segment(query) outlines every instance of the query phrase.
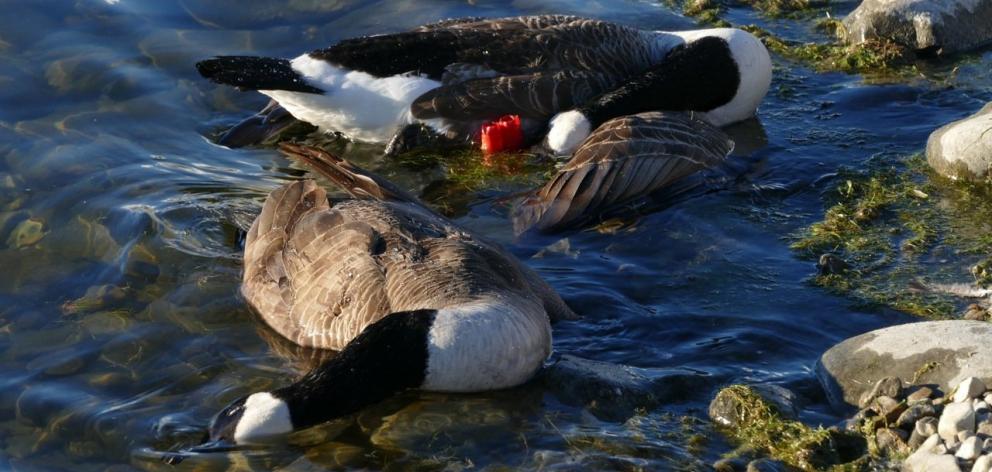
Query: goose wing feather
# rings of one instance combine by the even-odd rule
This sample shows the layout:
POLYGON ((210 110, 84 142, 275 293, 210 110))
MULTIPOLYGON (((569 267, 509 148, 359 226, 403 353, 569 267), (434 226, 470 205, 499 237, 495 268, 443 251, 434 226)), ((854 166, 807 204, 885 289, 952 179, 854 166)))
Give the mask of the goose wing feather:
POLYGON ((515 75, 502 75, 494 77, 477 77, 432 89, 415 100, 411 106, 413 117, 420 119, 444 118, 458 120, 469 120, 484 119, 505 114, 517 114, 523 117, 546 119, 561 110, 570 109, 612 88, 616 83, 616 78, 608 74, 592 71, 570 70, 557 70, 515 75))
POLYGON ((612 119, 593 131, 572 157, 549 182, 526 197, 515 207, 513 215, 515 230, 520 233, 532 227, 542 231, 551 231, 568 227, 613 207, 654 192, 700 170, 720 165, 733 148, 733 141, 721 130, 690 113, 649 112, 612 119))

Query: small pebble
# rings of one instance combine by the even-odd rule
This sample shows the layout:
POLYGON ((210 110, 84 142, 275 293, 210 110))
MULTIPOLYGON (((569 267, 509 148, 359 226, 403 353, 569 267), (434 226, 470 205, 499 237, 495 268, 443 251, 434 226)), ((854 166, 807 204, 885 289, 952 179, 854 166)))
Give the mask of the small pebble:
POLYGON ((971 399, 976 398, 986 391, 986 388, 983 382, 979 379, 975 377, 968 377, 961 382, 954 391, 953 401, 959 403, 967 401, 971 399))
POLYGON ((970 436, 962 442, 955 455, 957 457, 966 461, 970 461, 976 459, 980 454, 981 450, 979 446, 979 441, 977 436, 970 436))
POLYGON ((860 400, 860 406, 863 408, 869 406, 873 401, 879 397, 889 397, 893 399, 901 396, 902 392, 902 381, 897 377, 885 377, 877 382, 871 390, 862 396, 860 400))
POLYGON ((982 443, 982 450, 987 453, 992 452, 992 438, 985 438, 982 443))
POLYGON ((987 392, 984 396, 984 401, 988 404, 992 404, 992 392, 988 393, 987 392))
POLYGON ((992 467, 992 456, 985 455, 978 458, 975 462, 970 472, 989 472, 992 467))
POLYGON ((882 428, 875 432, 876 445, 879 450, 890 454, 905 454, 910 451, 909 447, 906 443, 906 433, 898 429, 888 428, 882 428))
POLYGON ((921 418, 928 417, 935 417, 937 414, 933 406, 926 402, 920 402, 911 406, 902 413, 895 422, 897 427, 907 430, 910 430, 921 418))
POLYGON ((872 402, 872 408, 879 412, 880 415, 885 418, 886 423, 894 423, 907 408, 906 404, 888 396, 879 396, 872 402))
POLYGON ((923 401, 930 399, 933 395, 933 390, 929 387, 921 386, 907 396, 907 402, 911 405, 923 401))
POLYGON ((938 422, 938 433, 942 439, 946 441, 955 439, 958 433, 962 431, 975 432, 975 413, 970 403, 951 403, 946 405, 942 414, 938 422))
POLYGON ((937 434, 938 419, 935 417, 926 417, 917 421, 908 443, 911 449, 917 449, 929 438, 937 434))

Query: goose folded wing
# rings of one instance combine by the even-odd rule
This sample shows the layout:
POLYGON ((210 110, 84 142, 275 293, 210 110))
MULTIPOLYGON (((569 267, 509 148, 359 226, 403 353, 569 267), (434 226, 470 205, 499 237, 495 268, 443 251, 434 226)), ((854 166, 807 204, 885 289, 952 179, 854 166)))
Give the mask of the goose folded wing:
POLYGON ((517 114, 526 118, 546 119, 561 110, 572 108, 598 95, 612 86, 615 79, 610 75, 592 71, 558 70, 492 77, 474 78, 436 88, 417 98, 411 106, 413 117, 420 119, 443 118, 455 120, 477 120, 490 119, 507 114, 517 114))
POLYGON ((568 163, 542 187, 534 191, 517 204, 513 212, 514 227, 518 234, 532 228, 542 231, 559 230, 582 222, 612 208, 656 191, 700 170, 721 165, 733 147, 733 141, 719 129, 688 113, 648 112, 609 120, 594 131, 579 148, 568 163))

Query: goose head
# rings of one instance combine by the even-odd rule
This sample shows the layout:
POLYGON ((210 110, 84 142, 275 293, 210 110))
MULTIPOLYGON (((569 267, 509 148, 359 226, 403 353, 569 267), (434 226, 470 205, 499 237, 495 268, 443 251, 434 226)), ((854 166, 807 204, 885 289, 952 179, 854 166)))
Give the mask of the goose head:
POLYGON ((294 429, 290 414, 288 403, 270 392, 260 392, 239 398, 226 407, 214 417, 210 424, 208 433, 210 441, 220 441, 238 444, 252 444, 265 442, 288 433, 294 429))
POLYGON ((560 113, 551 119, 545 145, 556 155, 571 155, 579 148, 593 130, 610 119, 650 111, 699 111, 712 125, 721 126, 752 117, 769 89, 772 69, 769 55, 763 44, 749 32, 732 28, 716 28, 678 32, 653 32, 657 59, 657 63, 614 89, 581 105, 577 108, 560 113))

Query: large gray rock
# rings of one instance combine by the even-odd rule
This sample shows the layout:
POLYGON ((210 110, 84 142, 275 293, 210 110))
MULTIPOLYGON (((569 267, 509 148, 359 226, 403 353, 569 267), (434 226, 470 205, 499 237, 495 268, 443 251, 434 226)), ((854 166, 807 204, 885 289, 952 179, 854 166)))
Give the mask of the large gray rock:
MULTIPOLYGON (((927 157, 929 165, 943 175, 954 179, 983 180, 989 177, 992 169, 992 101, 975 114, 964 119, 950 123, 936 130, 930 135, 927 145, 927 157)), ((992 26, 992 11, 987 22, 992 26)))
POLYGON ((846 411, 856 407, 861 396, 881 379, 888 376, 897 376, 904 379, 915 379, 917 384, 937 384, 945 392, 950 392, 959 382, 970 376, 978 377, 988 385, 992 380, 992 323, 966 320, 947 320, 905 324, 877 330, 848 339, 831 348, 821 356, 816 368, 817 376, 826 392, 832 406, 839 411, 846 411))
POLYGON ((846 29, 846 40, 851 43, 860 43, 870 39, 886 39, 913 49, 941 54, 972 49, 992 42, 992 0, 864 0, 843 22, 846 29))

